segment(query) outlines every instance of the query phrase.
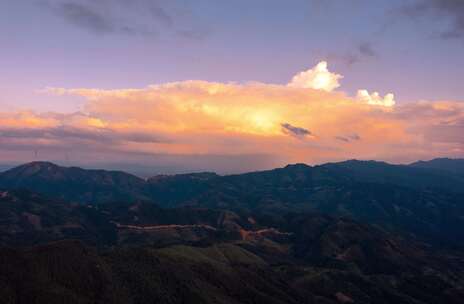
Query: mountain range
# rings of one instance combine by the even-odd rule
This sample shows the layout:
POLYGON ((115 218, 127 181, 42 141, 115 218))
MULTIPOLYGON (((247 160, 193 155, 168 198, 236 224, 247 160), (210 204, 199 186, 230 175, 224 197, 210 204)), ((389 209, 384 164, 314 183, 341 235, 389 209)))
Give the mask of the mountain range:
POLYGON ((296 164, 273 170, 225 176, 209 172, 175 175, 160 175, 144 179, 123 172, 61 167, 47 162, 33 162, 0 173, 0 298, 6 303, 335 303, 461 303, 464 295, 464 173, 461 160, 438 159, 406 165, 392 165, 382 162, 352 160, 315 166, 296 164))
POLYGON ((34 162, 17 167, 0 174, 0 189, 26 189, 49 197, 74 203, 94 205, 111 202, 125 202, 150 201, 163 208, 190 206, 248 212, 258 210, 271 216, 283 211, 309 211, 338 216, 345 216, 424 240, 451 246, 464 246, 464 229, 459 229, 464 223, 464 206, 461 202, 464 191, 464 171, 459 169, 463 160, 438 159, 427 162, 420 162, 409 165, 392 165, 382 162, 352 160, 338 163, 331 163, 314 167, 301 164, 291 165, 273 170, 225 176, 209 173, 198 173, 175 175, 160 175, 144 179, 122 172, 61 167, 47 162, 34 162), (448 163, 442 168, 437 168, 437 163, 448 163))

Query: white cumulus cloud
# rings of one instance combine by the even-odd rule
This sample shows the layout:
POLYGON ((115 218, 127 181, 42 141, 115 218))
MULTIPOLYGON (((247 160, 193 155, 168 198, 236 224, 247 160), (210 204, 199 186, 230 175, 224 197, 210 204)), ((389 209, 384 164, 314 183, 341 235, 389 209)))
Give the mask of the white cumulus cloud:
POLYGON ((388 107, 392 107, 394 106, 396 102, 394 98, 394 94, 390 93, 387 94, 383 97, 382 98, 378 92, 369 93, 368 90, 358 90, 357 95, 357 99, 362 102, 364 102, 371 105, 376 105, 388 107))
POLYGON ((334 73, 330 72, 328 69, 328 64, 325 60, 317 64, 316 66, 311 69, 301 72, 294 76, 288 86, 296 88, 308 88, 330 92, 339 87, 340 85, 339 80, 344 76, 334 73))

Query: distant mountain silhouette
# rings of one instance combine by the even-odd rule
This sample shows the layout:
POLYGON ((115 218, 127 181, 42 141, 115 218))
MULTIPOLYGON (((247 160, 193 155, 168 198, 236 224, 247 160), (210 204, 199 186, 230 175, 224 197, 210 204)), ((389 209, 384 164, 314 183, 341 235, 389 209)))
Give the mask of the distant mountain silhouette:
POLYGON ((435 189, 452 191, 457 192, 464 192, 464 178, 451 172, 438 171, 434 170, 429 170, 434 168, 425 166, 409 165, 392 165, 384 162, 351 160, 342 162, 322 165, 320 167, 330 170, 332 174, 344 176, 357 181, 375 183, 391 184, 419 189, 435 189))
POLYGON ((142 189, 145 181, 133 175, 118 171, 92 170, 87 170, 76 167, 62 167, 49 162, 34 162, 22 165, 6 171, 0 174, 0 187, 11 189, 27 189, 70 201, 90 203, 122 199, 130 201, 143 198, 142 189))
POLYGON ((464 191, 464 176, 451 171, 419 167, 415 165, 392 165, 384 162, 351 160, 349 161, 313 166, 298 164, 272 170, 225 176, 220 176, 213 173, 200 173, 165 176, 157 176, 144 180, 132 175, 117 171, 87 170, 74 167, 67 168, 44 162, 35 162, 17 167, 0 174, 0 188, 9 189, 26 189, 66 201, 97 205, 104 203, 121 202, 151 201, 161 207, 193 206, 199 208, 227 209, 234 211, 257 211, 272 214, 277 212, 310 211, 339 216, 347 216, 368 223, 379 225, 391 231, 405 233, 417 238, 441 244, 464 246, 464 229, 460 229, 464 223, 464 206, 461 202, 464 191))
POLYGON ((462 175, 464 175, 464 159, 437 158, 429 161, 420 161, 410 164, 410 166, 420 168, 434 169, 456 173, 462 175))

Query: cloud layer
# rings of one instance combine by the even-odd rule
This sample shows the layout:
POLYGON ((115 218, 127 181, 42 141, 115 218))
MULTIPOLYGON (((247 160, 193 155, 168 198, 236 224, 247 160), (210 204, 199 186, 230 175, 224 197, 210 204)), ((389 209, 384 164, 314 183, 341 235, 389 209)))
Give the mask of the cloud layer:
MULTIPOLYGON (((403 162, 440 156, 464 156, 464 103, 449 101, 425 101, 394 106, 394 96, 389 94, 382 98, 378 93, 360 92, 355 99, 343 93, 331 91, 336 86, 312 88, 298 85, 280 85, 253 82, 243 84, 200 81, 184 81, 149 86, 141 89, 125 89, 119 90, 50 88, 45 91, 50 94, 80 96, 86 100, 85 111, 70 114, 23 112, 0 114, 0 160, 27 161, 36 156, 52 160, 64 157, 82 161, 90 159, 108 162, 131 162, 174 167, 181 171, 196 169, 208 169, 223 172, 235 172, 267 168, 297 162, 316 163, 354 158, 363 159, 376 159, 403 162)), ((320 72, 336 82, 341 76, 325 71, 325 64, 305 72, 306 84, 320 72)))

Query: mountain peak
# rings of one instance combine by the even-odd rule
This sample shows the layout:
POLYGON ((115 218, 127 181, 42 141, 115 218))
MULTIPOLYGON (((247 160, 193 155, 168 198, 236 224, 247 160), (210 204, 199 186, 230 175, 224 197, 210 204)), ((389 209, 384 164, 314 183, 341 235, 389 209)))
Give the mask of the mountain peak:
POLYGON ((441 163, 464 163, 464 159, 443 157, 444 158, 436 158, 429 160, 420 160, 410 164, 410 165, 421 164, 441 163))
POLYGON ((284 167, 287 169, 306 169, 312 167, 308 165, 303 163, 296 163, 294 164, 289 164, 284 167))
POLYGON ((35 161, 33 162, 27 163, 13 168, 8 170, 3 173, 3 175, 14 175, 29 176, 34 175, 40 173, 46 173, 55 172, 63 168, 51 162, 43 161, 35 161))
POLYGON ((388 166, 388 163, 382 161, 370 160, 365 160, 351 159, 349 160, 344 161, 337 163, 340 164, 375 164, 387 164, 388 166))
POLYGON ((447 171, 455 173, 464 174, 464 159, 442 158, 436 158, 431 160, 425 161, 418 161, 410 164, 409 166, 419 168, 434 169, 447 171))
POLYGON ((219 177, 219 175, 214 172, 197 172, 195 173, 175 174, 173 175, 161 174, 153 176, 147 179, 147 181, 152 182, 164 181, 169 180, 195 180, 204 181, 219 177))
POLYGON ((140 190, 144 185, 144 180, 124 172, 100 170, 89 170, 76 167, 63 167, 50 162, 42 161, 35 161, 11 169, 0 174, 0 187, 7 189, 26 189, 62 199, 63 198, 75 202, 80 202, 91 203, 104 199, 105 201, 112 200, 128 200, 130 201, 144 198, 140 190))
POLYGON ((56 169, 61 167, 56 164, 48 161, 34 161, 22 165, 18 167, 40 168, 43 169, 56 169))

